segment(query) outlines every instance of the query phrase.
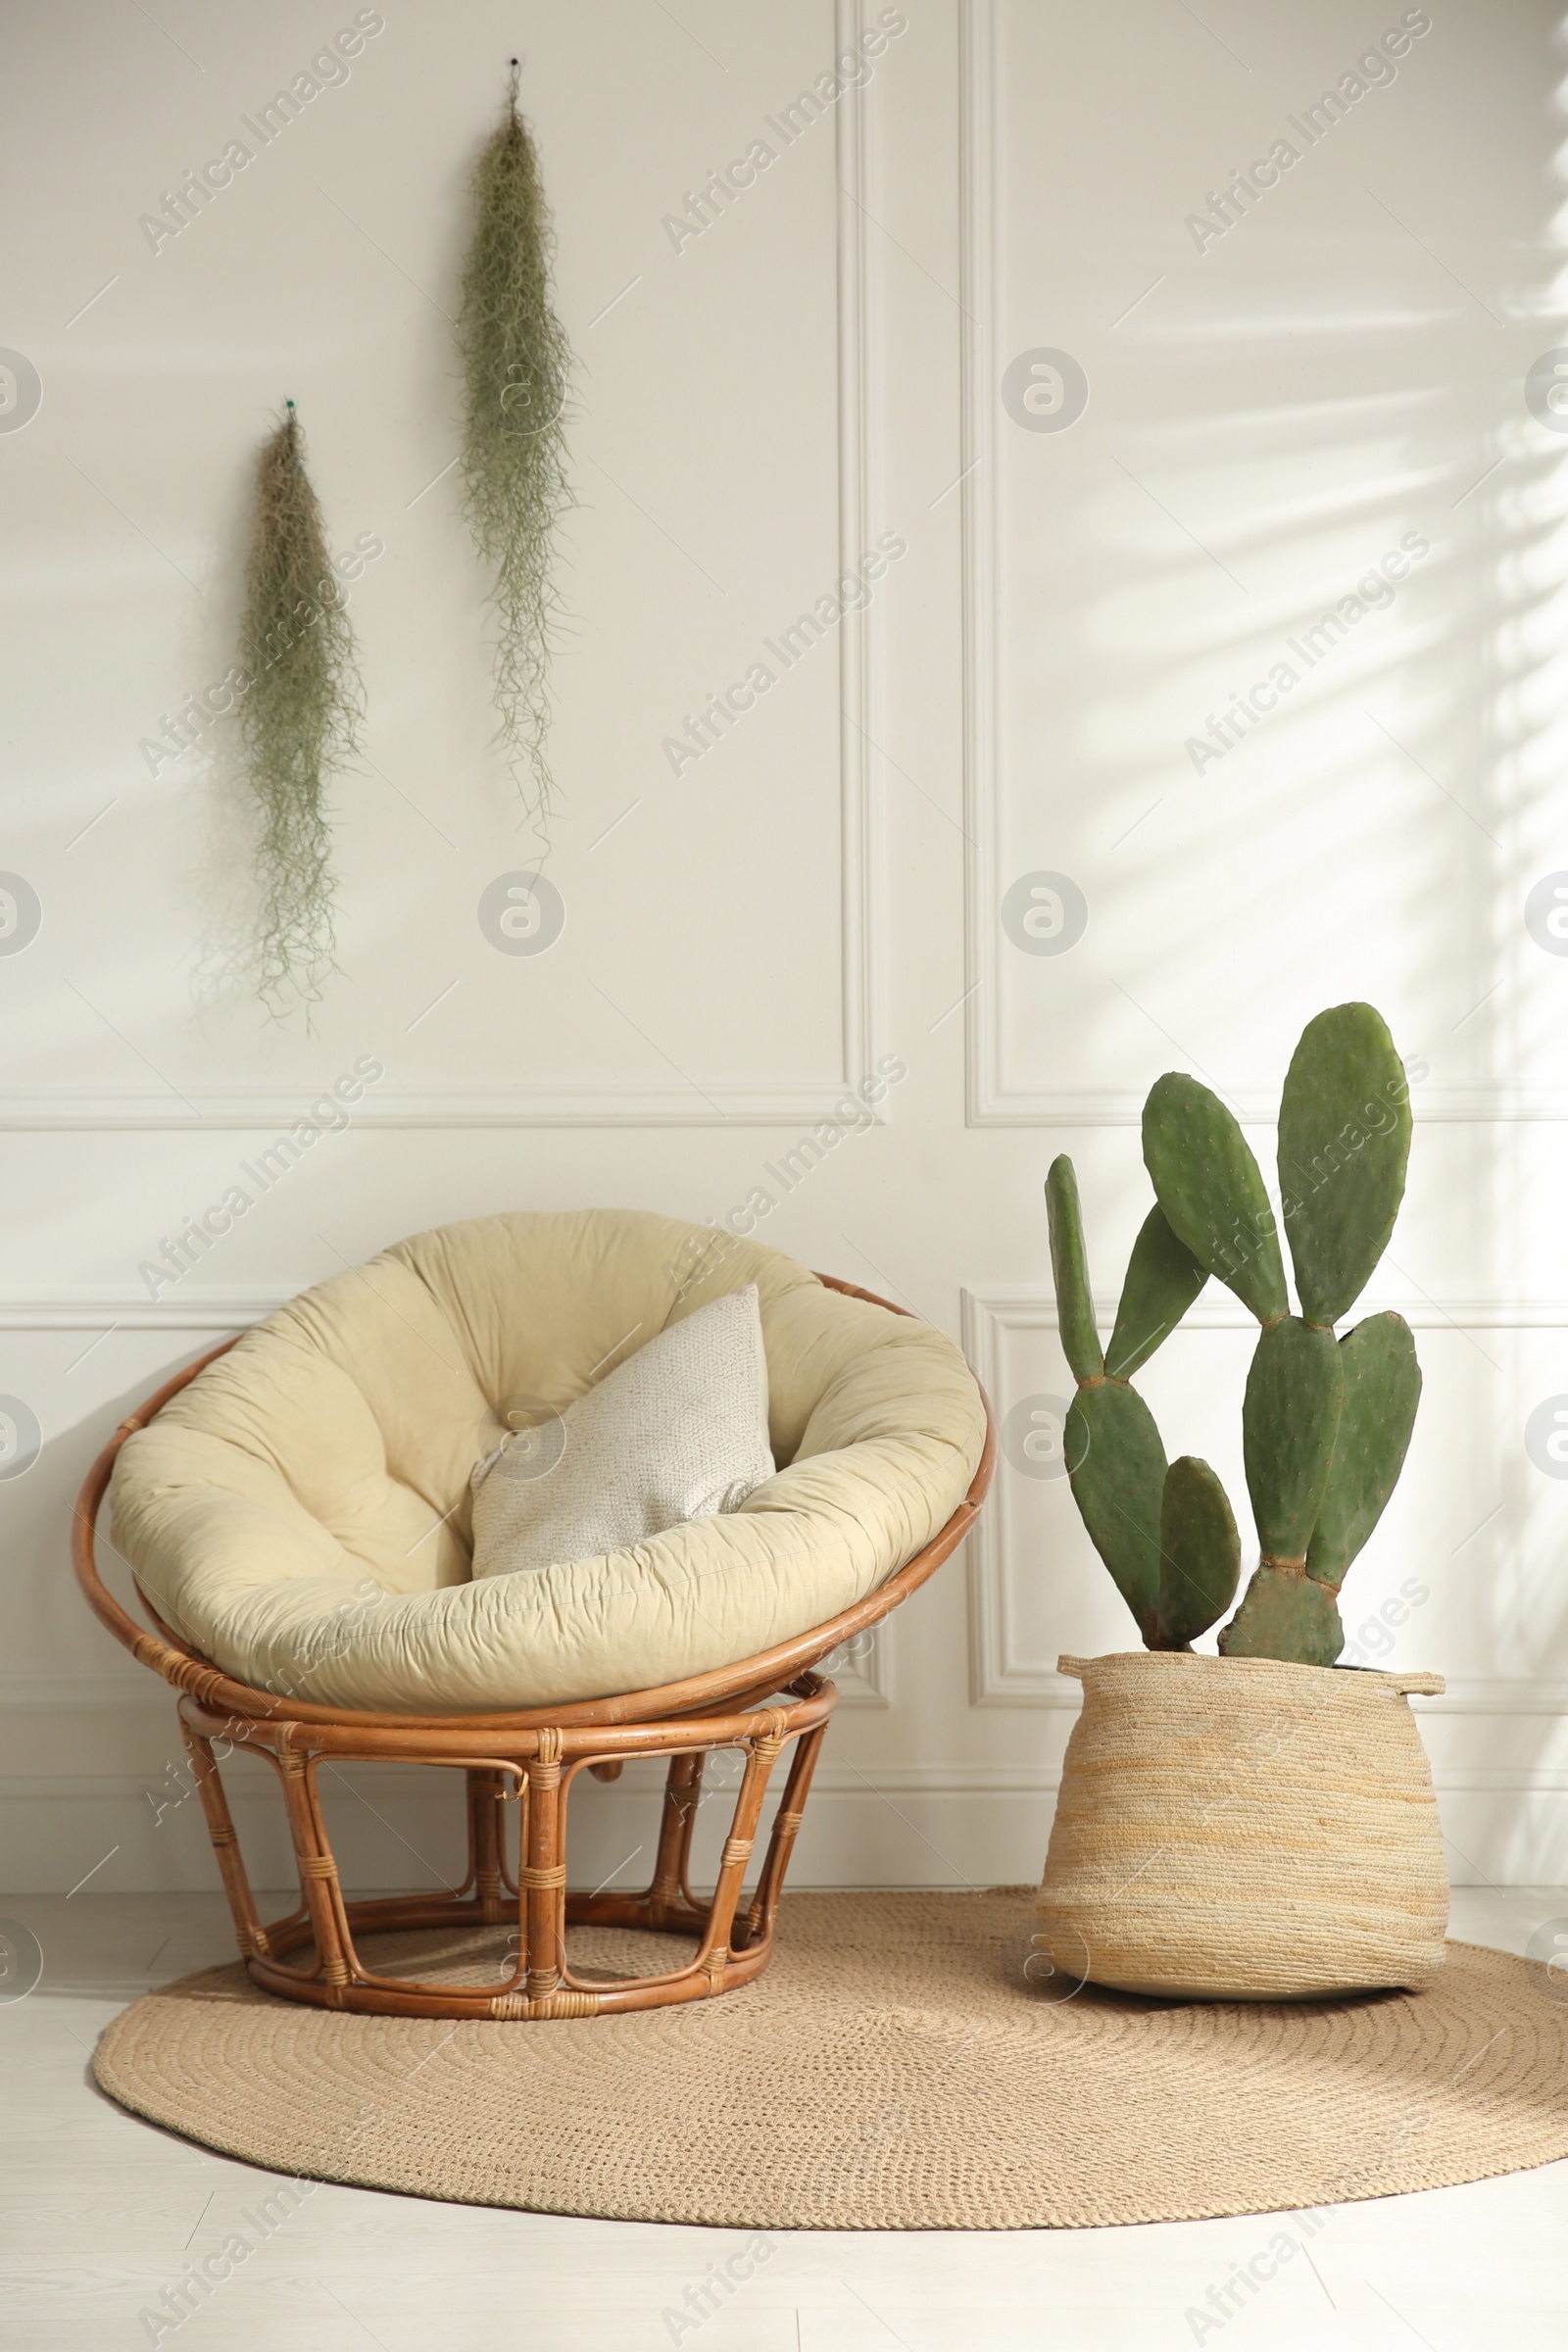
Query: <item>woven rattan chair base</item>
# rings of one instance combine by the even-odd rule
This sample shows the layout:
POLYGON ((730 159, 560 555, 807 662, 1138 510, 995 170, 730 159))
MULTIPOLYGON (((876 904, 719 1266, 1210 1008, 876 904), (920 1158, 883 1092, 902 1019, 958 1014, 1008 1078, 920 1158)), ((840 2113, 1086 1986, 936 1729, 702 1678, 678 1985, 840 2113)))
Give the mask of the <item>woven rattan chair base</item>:
POLYGON ((218 1713, 187 1694, 178 1704, 183 1732, 249 1974, 270 1992, 320 2006, 385 2015, 519 2020, 577 2018, 709 1997, 750 1981, 767 1963, 778 1897, 836 1693, 834 1684, 806 1673, 783 1695, 788 1703, 707 1718, 475 1736, 464 1727, 405 1733, 394 1749, 354 1726, 305 1726, 218 1713), (466 1774, 468 1852, 464 1884, 445 1895, 349 1900, 342 1891, 317 1785, 320 1763, 416 1760, 466 1774), (566 1816, 571 1785, 584 1770, 616 1778, 628 1756, 668 1756, 658 1848, 650 1886, 638 1894, 575 1893, 567 1889, 566 1816), (266 1756, 279 1777, 300 1881, 300 1906, 278 1922, 263 1925, 243 1863, 214 1750, 241 1745, 266 1756), (400 1930, 500 1926, 516 1926, 516 1963, 505 1981, 471 1988, 380 1974, 360 1958, 358 1937, 400 1930), (677 1968, 610 1984, 575 1978, 564 1956, 567 1925, 634 1928, 696 1939, 696 1951, 677 1968), (701 1900, 689 1885, 690 1850, 707 1756, 718 1748, 739 1750, 744 1766, 713 1894, 701 1900), (793 1750, 754 1894, 744 1913, 739 1907, 770 1778, 784 1747, 793 1750), (514 1801, 520 1810, 514 1871, 502 1809, 514 1801))

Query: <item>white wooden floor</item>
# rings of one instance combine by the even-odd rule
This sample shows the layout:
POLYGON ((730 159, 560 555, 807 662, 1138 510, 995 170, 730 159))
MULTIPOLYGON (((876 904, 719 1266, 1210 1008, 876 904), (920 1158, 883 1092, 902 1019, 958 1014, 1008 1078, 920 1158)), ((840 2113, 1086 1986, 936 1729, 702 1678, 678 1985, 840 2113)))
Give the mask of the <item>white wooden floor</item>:
MULTIPOLYGON (((1465 2187, 1332 2209, 1305 2251, 1227 2322, 1214 2321, 1206 2293, 1265 2247, 1279 2226, 1266 2217, 1077 2232, 775 2234, 750 2281, 699 2323, 684 2297, 747 2238, 718 2230, 587 2222, 433 2203, 324 2185, 180 2327, 158 2333, 141 2317, 201 2254, 215 2251, 272 2178, 189 2145, 127 2116, 94 2088, 88 2063, 96 2034, 138 1991, 233 1953, 221 1897, 86 1894, 0 1902, 39 1939, 46 1961, 39 1988, 0 2010, 0 2343, 12 2352, 178 2343, 179 2352, 632 2352, 694 2343, 704 2352, 1148 2352, 1223 2340, 1225 2352, 1563 2352, 1568 2343, 1568 2164, 1465 2187)), ((1453 1933, 1518 1950, 1542 1921, 1568 1913, 1564 1890, 1455 1891, 1453 1933)), ((723 2118, 738 2141, 766 2130, 765 2113, 723 2118)))

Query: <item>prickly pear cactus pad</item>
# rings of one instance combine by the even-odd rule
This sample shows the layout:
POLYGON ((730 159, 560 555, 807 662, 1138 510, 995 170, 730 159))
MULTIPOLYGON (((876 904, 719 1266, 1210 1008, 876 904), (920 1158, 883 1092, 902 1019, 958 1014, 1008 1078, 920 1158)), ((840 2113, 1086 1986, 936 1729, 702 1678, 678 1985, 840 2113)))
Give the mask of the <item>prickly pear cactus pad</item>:
POLYGON ((1307 1552, 1307 1574, 1336 1591, 1376 1526, 1400 1476, 1423 1385, 1412 1335, 1401 1317, 1391 1312, 1364 1319, 1338 1344, 1345 1376, 1344 1396, 1331 1472, 1307 1552))
POLYGON ((1390 1237, 1403 1192, 1411 1130, 1407 1080, 1386 1024, 1369 1004, 1334 1006, 1308 1023, 1289 1066, 1278 1128, 1282 1199, 1301 1311, 1292 1314, 1274 1214, 1259 1168, 1235 1117, 1211 1090, 1185 1073, 1165 1073, 1150 1091, 1143 1117, 1143 1155, 1157 1198, 1135 1240, 1108 1348, 1102 1353, 1094 1312, 1076 1179, 1065 1155, 1054 1162, 1046 1185, 1060 1337, 1079 1388, 1066 1424, 1067 1466, 1081 1518, 1152 1649, 1188 1649, 1230 1606, 1240 1579, 1240 1541, 1224 1487, 1205 1462, 1184 1455, 1167 1468, 1161 1437, 1146 1404, 1128 1383, 1191 1307, 1211 1273, 1231 1288, 1262 1324, 1243 1397, 1244 1462, 1261 1554, 1239 1609, 1217 1639, 1221 1654, 1329 1667, 1344 1648, 1337 1591, 1387 1507, 1406 1454, 1422 1384, 1412 1337, 1397 1314, 1373 1314, 1340 1340, 1332 1327, 1363 1291, 1390 1237))
POLYGON ((1137 1621, 1145 1646, 1156 1646, 1160 1584, 1160 1521, 1167 1463, 1158 1431, 1147 1404, 1132 1387, 1102 1380, 1080 1386, 1064 1426, 1064 1447, 1073 1494, 1088 1533, 1137 1621))
POLYGON ((1302 1567, 1330 1476, 1343 1397, 1345 1373, 1341 1351, 1332 1334, 1290 1316, 1261 1333, 1247 1383, 1243 1411, 1244 1454, 1248 1484, 1264 1561, 1302 1567))
POLYGON ((1388 1245, 1404 1191, 1411 1131, 1408 1083, 1385 1022, 1368 1004, 1348 1004, 1320 1013, 1302 1033, 1286 1077, 1278 1128, 1278 1164, 1284 1221, 1304 1318, 1330 1326, 1349 1311, 1388 1245))
POLYGON ((1151 1357, 1165 1337, 1174 1330, 1207 1281, 1207 1270, 1174 1234, 1157 1202, 1142 1226, 1132 1250, 1104 1367, 1112 1379, 1127 1379, 1151 1357))
POLYGON ((1208 1088, 1185 1074, 1167 1073, 1152 1089, 1143 1113, 1143 1153, 1160 1207, 1175 1234, 1200 1263, 1239 1296, 1262 1323, 1284 1316, 1289 1305, 1274 1214, 1256 1161, 1233 1114, 1208 1088))
POLYGON ((1170 1465, 1164 1484, 1160 1524, 1160 1576, 1157 1617, 1160 1648, 1183 1649, 1217 1622, 1234 1598, 1240 1577, 1240 1540, 1224 1486, 1206 1462, 1185 1455, 1170 1465))
POLYGON ((1299 1571, 1280 1570, 1263 1564, 1254 1572, 1239 1610, 1217 1639, 1222 1656, 1262 1657, 1323 1667, 1334 1666, 1344 1646, 1344 1630, 1334 1592, 1299 1571))
POLYGON ((1076 1379, 1081 1382, 1101 1376, 1104 1368, 1093 1308, 1075 1172, 1069 1157, 1060 1154, 1048 1173, 1046 1192, 1053 1270, 1057 1301, 1058 1323, 1063 1348, 1076 1379))

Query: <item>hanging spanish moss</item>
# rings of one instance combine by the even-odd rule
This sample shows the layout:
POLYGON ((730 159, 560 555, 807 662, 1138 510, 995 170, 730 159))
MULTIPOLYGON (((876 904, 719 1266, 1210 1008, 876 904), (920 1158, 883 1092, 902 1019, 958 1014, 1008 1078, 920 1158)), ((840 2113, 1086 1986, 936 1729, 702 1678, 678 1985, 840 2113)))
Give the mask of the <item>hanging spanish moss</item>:
POLYGON ((258 992, 276 1017, 296 1002, 314 1004, 335 964, 330 831, 324 799, 325 778, 357 751, 364 707, 350 625, 323 528, 320 507, 305 467, 300 426, 291 401, 285 416, 261 452, 240 651, 246 685, 239 710, 248 778, 259 808, 258 866, 263 902, 256 956, 258 992))
POLYGON ((553 778, 547 758, 549 625, 557 603, 550 577, 553 532, 560 516, 573 502, 566 482, 564 416, 571 370, 571 349, 552 306, 553 231, 532 137, 517 109, 518 65, 514 59, 511 95, 504 120, 479 157, 473 179, 475 229, 462 283, 458 335, 466 371, 466 411, 463 456, 464 506, 481 556, 494 574, 493 598, 499 622, 494 675, 500 741, 526 808, 543 835, 552 809, 553 778))

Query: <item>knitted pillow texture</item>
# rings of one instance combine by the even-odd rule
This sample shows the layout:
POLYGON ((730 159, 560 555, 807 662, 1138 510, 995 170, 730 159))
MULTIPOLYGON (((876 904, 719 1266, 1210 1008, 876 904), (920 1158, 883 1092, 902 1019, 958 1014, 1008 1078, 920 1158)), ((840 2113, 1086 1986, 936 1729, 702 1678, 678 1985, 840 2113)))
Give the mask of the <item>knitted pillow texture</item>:
POLYGON ((472 1472, 473 1580, 585 1560, 624 1549, 682 1523, 736 1509, 775 1469, 768 1442, 768 1382, 757 1285, 709 1303, 660 1334, 559 1415, 547 1414, 483 1458, 472 1472))

